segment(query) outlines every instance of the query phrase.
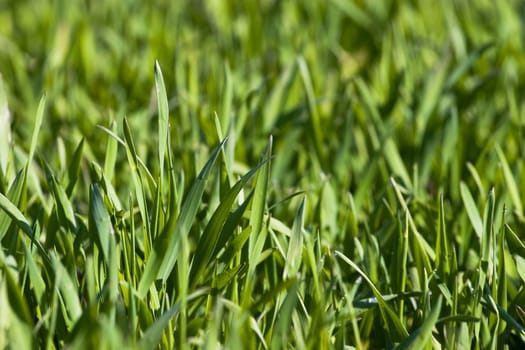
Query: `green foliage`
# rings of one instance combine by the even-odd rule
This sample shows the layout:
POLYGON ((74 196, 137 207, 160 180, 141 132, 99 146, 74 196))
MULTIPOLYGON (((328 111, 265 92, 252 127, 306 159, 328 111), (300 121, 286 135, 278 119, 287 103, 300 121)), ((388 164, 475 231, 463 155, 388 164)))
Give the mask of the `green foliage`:
POLYGON ((279 349, 378 348, 512 349, 525 347, 525 235, 524 231, 525 155, 525 53, 521 1, 342 1, 209 1, 63 1, 0 1, 0 331, 0 349, 185 348, 279 349))

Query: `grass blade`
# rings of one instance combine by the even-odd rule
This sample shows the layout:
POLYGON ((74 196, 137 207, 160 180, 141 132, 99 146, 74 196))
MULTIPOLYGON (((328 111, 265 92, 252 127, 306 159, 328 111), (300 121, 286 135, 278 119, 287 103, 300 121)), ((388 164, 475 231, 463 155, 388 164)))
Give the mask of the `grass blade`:
POLYGON ((226 137, 217 148, 194 181, 182 205, 180 213, 177 219, 171 216, 167 225, 155 243, 146 263, 143 274, 139 283, 138 294, 142 299, 145 296, 150 286, 156 279, 161 278, 165 280, 171 272, 176 262, 179 251, 180 240, 182 235, 187 235, 191 227, 194 218, 197 212, 207 179, 215 162, 222 148, 227 140, 226 137))
POLYGON ((399 349, 423 349, 429 346, 431 337, 432 337, 432 332, 435 325, 441 312, 442 298, 440 295, 437 301, 432 308, 431 312, 420 327, 410 334, 410 335, 404 342, 400 344, 399 349))
POLYGON ((303 197, 300 204, 295 217, 292 229, 292 231, 288 247, 288 251, 285 259, 286 263, 283 274, 283 279, 296 275, 299 270, 301 264, 303 245, 304 214, 306 197, 303 197))
POLYGON ((388 335, 395 341, 400 341, 405 340, 409 336, 408 332, 394 311, 390 308, 377 288, 367 275, 352 261, 343 254, 336 250, 334 253, 357 272, 368 284, 377 300, 383 321, 388 331, 388 335))
POLYGON ((160 179, 159 183, 162 183, 164 169, 165 155, 169 134, 169 111, 168 102, 164 80, 159 62, 155 60, 154 72, 158 111, 158 143, 160 174, 160 179))

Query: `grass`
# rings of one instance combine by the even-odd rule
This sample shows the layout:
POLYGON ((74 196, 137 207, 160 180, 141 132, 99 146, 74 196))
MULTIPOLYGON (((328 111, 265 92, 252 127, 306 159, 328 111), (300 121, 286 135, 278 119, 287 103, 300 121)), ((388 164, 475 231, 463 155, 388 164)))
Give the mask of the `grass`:
POLYGON ((525 110, 524 95, 523 3, 519 1, 341 1, 158 1, 151 3, 136 1, 72 2, 58 1, 11 1, 0 5, 0 349, 177 348, 234 349, 325 348, 510 349, 525 346, 524 143, 525 110))

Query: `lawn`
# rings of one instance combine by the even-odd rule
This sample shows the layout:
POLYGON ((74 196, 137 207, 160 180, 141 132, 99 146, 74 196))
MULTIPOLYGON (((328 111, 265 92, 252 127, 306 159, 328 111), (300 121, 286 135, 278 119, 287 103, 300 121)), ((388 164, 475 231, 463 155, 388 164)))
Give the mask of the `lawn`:
POLYGON ((0 0, 0 349, 173 349, 383 349, 513 349, 525 347, 525 120, 525 3, 517 0, 364 1, 330 0, 192 1, 0 0))

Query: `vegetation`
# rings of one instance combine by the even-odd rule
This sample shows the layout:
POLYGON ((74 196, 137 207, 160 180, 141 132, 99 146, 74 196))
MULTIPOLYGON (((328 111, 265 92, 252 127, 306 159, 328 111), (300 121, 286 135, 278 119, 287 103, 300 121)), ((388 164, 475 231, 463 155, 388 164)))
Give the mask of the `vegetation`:
POLYGON ((218 348, 245 349, 313 348, 513 349, 525 346, 525 216, 523 196, 525 192, 525 57, 522 1, 396 1, 292 0, 230 1, 107 1, 0 1, 0 349, 218 348))

